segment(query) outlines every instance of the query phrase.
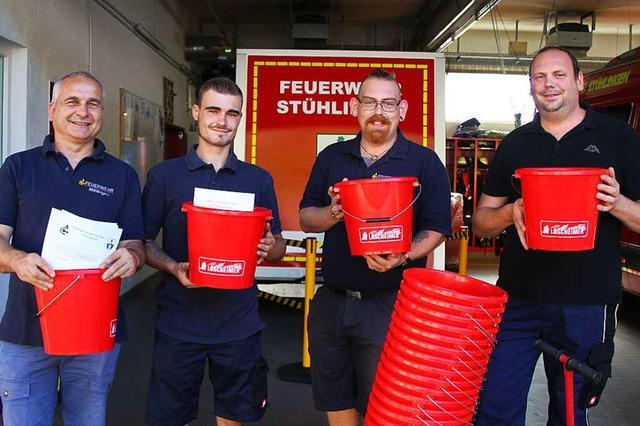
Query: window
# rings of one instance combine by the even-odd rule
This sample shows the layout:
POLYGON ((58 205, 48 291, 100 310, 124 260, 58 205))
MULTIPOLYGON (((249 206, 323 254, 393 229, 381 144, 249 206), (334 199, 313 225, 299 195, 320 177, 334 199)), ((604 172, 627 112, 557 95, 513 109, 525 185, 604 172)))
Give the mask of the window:
POLYGON ((534 114, 534 104, 529 92, 530 88, 528 76, 522 75, 489 74, 469 73, 447 73, 445 83, 445 117, 447 122, 462 122, 474 117, 483 124, 488 123, 514 123, 516 114, 521 114, 521 123, 524 124, 532 121, 534 114))

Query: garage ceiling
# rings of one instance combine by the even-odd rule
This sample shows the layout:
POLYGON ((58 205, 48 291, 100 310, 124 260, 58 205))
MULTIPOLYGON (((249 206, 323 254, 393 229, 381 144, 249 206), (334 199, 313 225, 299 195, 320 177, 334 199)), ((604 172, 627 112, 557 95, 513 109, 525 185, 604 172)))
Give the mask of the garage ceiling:
MULTIPOLYGON (((512 32, 517 27, 519 31, 543 33, 558 23, 584 21, 595 34, 618 34, 623 35, 640 33, 640 0, 397 0, 392 2, 388 0, 191 0, 183 3, 193 25, 188 26, 187 37, 194 39, 201 37, 219 38, 225 46, 248 48, 264 47, 260 46, 237 45, 234 41, 246 26, 260 26, 265 31, 287 28, 291 28, 294 42, 296 26, 312 27, 318 24, 324 24, 337 32, 335 28, 394 25, 401 28, 401 40, 392 47, 397 50, 422 51, 442 51, 443 47, 467 29, 493 31, 497 22, 500 30, 512 32)), ((284 39, 281 45, 268 48, 351 48, 368 51, 372 46, 362 46, 343 41, 341 45, 319 44, 296 44, 284 39)))

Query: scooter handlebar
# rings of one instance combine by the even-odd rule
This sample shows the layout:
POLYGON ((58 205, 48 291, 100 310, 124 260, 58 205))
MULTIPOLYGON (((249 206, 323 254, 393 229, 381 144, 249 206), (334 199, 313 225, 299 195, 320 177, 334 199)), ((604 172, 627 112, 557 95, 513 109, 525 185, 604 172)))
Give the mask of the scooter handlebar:
POLYGON ((562 362, 561 358, 564 354, 567 358, 566 362, 564 362, 565 368, 571 371, 575 371, 594 383, 599 384, 603 382, 605 378, 604 378, 603 374, 574 358, 568 356, 566 351, 558 349, 540 339, 535 341, 534 346, 543 353, 553 357, 562 362))

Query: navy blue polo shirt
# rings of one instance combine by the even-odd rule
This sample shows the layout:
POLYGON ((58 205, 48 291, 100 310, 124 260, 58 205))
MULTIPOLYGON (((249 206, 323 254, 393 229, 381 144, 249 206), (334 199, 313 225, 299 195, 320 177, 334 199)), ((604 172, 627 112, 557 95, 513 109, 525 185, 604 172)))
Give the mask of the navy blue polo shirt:
MULTIPOLYGON (((257 166, 240 161, 232 152, 225 166, 216 172, 212 165, 204 163, 196 154, 196 144, 185 156, 160 163, 151 169, 143 193, 143 211, 145 232, 148 239, 155 239, 162 227, 163 250, 177 262, 188 262, 188 252, 186 218, 181 208, 184 202, 193 200, 193 192, 196 187, 255 194, 255 206, 271 209, 273 217, 271 227, 273 234, 282 233, 273 181, 268 171, 257 166)), ((171 274, 164 274, 163 280, 155 293, 157 308, 155 321, 157 329, 166 334, 190 342, 209 344, 224 343, 247 337, 263 329, 265 325, 260 319, 258 313, 257 286, 240 290, 226 290, 207 288, 186 288, 171 274)))
MULTIPOLYGON (((0 223, 13 228, 11 246, 28 253, 41 253, 46 228, 52 208, 63 209, 82 217, 99 221, 115 222, 123 230, 121 240, 144 240, 141 212, 141 190, 137 175, 129 165, 105 152, 105 145, 96 138, 93 155, 81 160, 74 170, 64 155, 55 151, 51 136, 47 136, 42 146, 12 155, 7 159, 0 170, 0 223)), ((33 317, 37 311, 34 287, 21 281, 15 274, 11 274, 8 300, 5 313, 0 324, 0 340, 23 345, 43 346, 39 319, 33 317)), ((126 328, 122 312, 119 308, 117 341, 126 340, 126 328)))
MULTIPOLYGON (((413 235, 420 231, 427 230, 438 232, 447 236, 451 234, 450 197, 450 186, 445 167, 434 151, 407 140, 399 129, 398 138, 389 151, 368 168, 360 153, 361 133, 351 140, 330 145, 319 154, 313 167, 299 209, 310 207, 324 207, 330 205, 331 201, 326 189, 345 178, 350 180, 377 177, 416 177, 422 187, 422 191, 413 208, 413 235)), ((363 256, 351 256, 349 248, 346 230, 344 222, 340 222, 325 232, 323 247, 323 276, 326 283, 333 288, 359 290, 371 292, 393 290, 399 288, 403 268, 396 268, 383 274, 370 270, 363 256)), ((412 260, 411 266, 425 266, 426 258, 412 260)))
MULTIPOLYGON (((542 128, 539 115, 530 123, 515 130, 504 138, 494 156, 484 183, 484 194, 499 197, 507 197, 511 203, 521 197, 519 182, 512 178, 516 169, 524 167, 613 167, 623 194, 632 200, 640 200, 640 139, 634 130, 626 123, 594 111, 586 105, 581 105, 588 110, 583 121, 558 140, 542 128)), ((529 300, 568 304, 592 304, 619 303, 621 299, 621 252, 619 246, 621 222, 609 213, 599 213, 595 249, 589 251, 557 252, 531 249, 527 251, 522 247, 514 226, 507 227, 505 245, 500 261, 498 285, 508 291, 511 297, 519 297, 529 300)), ((547 188, 562 204, 562 193, 555 188, 547 188)))

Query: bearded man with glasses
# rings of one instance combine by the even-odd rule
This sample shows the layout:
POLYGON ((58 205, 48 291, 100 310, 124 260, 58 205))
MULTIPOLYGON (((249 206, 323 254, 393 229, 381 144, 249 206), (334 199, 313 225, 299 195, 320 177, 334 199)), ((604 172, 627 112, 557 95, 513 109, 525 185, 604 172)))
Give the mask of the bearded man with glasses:
POLYGON ((428 255, 451 233, 450 212, 450 187, 445 167, 432 150, 407 140, 399 128, 399 123, 405 119, 408 109, 408 102, 402 98, 400 86, 393 74, 380 69, 370 73, 361 84, 358 95, 350 100, 351 112, 360 125, 360 132, 354 139, 331 145, 320 153, 314 165, 300 205, 300 225, 305 232, 325 233, 323 251, 323 275, 325 284, 318 290, 311 304, 308 324, 313 392, 316 409, 327 412, 329 426, 359 426, 364 416, 377 365, 404 269, 408 266, 425 267, 428 255), (417 178, 422 187, 413 209, 413 241, 409 252, 383 255, 351 256, 338 193, 333 190, 335 184, 345 179, 412 176, 417 178))

